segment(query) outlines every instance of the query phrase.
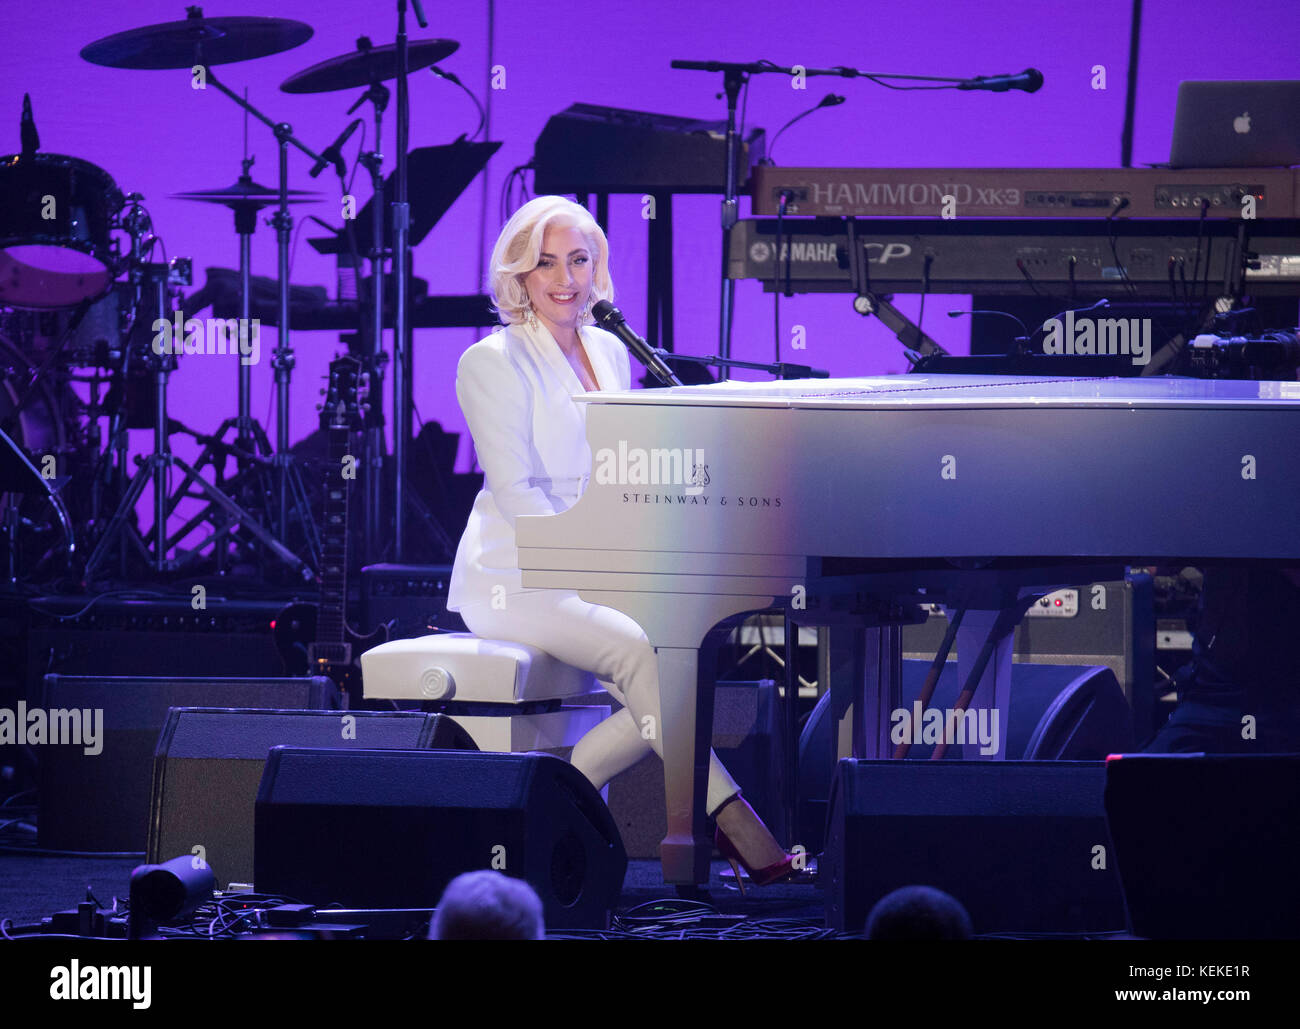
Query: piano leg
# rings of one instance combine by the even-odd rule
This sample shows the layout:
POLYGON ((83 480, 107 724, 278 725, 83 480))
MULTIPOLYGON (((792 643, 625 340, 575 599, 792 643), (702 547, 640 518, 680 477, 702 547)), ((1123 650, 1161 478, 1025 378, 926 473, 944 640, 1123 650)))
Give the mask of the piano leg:
POLYGON ((986 709, 997 713, 996 752, 982 754, 980 742, 967 740, 963 745, 962 757, 966 760, 1000 760, 1006 757, 1011 674, 1015 629, 1020 616, 1007 611, 983 610, 968 610, 958 631, 956 644, 959 681, 964 691, 982 649, 992 641, 992 650, 969 707, 971 711, 986 709))
POLYGON ((660 707, 664 725, 663 750, 667 820, 667 834, 660 847, 665 884, 693 884, 708 883, 712 842, 705 833, 706 799, 711 737, 716 645, 697 649, 656 647, 661 684, 679 687, 661 688, 660 707), (679 688, 687 682, 693 683, 693 689, 679 688))
POLYGON ((845 624, 828 626, 828 657, 825 671, 830 687, 833 724, 837 726, 835 758, 883 759, 892 756, 892 745, 889 739, 892 712, 901 706, 901 627, 896 625, 864 627, 845 624))
POLYGON ((713 691, 717 649, 740 616, 769 608, 775 601, 775 595, 675 594, 579 590, 582 599, 623 611, 639 624, 655 644, 660 692, 661 739, 665 778, 667 833, 660 850, 666 884, 708 883, 712 843, 705 831, 707 816, 705 805, 713 724, 713 691), (701 641, 698 634, 700 624, 712 627, 701 641))
POLYGON ((854 686, 863 682, 866 664, 866 630, 848 624, 819 626, 819 680, 826 685, 831 695, 829 715, 834 728, 832 761, 836 763, 843 758, 853 756, 853 717, 855 709, 862 705, 854 705, 855 695, 860 691, 854 686))
POLYGON ((862 684, 861 720, 854 714, 854 746, 858 757, 871 760, 890 758, 894 747, 889 739, 892 712, 902 707, 901 686, 902 664, 901 626, 886 625, 867 630, 865 654, 866 659, 865 676, 859 680, 862 684))

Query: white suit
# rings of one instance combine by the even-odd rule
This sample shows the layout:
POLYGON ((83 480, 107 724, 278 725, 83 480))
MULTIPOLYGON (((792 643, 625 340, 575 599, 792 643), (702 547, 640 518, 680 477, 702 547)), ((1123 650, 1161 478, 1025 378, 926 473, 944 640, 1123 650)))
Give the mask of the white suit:
MULTIPOLYGON (((476 635, 533 644, 568 664, 592 672, 625 707, 584 736, 573 751, 572 762, 599 788, 653 750, 661 755, 658 669, 654 652, 641 628, 619 611, 586 603, 573 591, 523 589, 518 564, 514 521, 521 515, 548 515, 565 511, 575 503, 588 482, 593 462, 585 431, 586 406, 572 400, 584 388, 549 331, 542 324, 509 326, 470 346, 458 363, 456 389, 485 477, 456 554, 447 603, 476 635)), ((627 351, 614 335, 588 325, 579 331, 599 388, 617 391, 631 386, 627 351)), ((711 814, 739 789, 712 752, 706 808, 711 814)))

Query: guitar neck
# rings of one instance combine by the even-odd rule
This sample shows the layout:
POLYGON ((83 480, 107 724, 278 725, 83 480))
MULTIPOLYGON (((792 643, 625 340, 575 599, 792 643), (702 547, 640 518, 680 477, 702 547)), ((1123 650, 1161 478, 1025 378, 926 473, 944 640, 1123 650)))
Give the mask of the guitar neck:
POLYGON ((329 428, 329 465, 325 480, 324 519, 321 534, 320 600, 316 644, 344 646, 345 642, 345 619, 347 591, 348 523, 349 496, 352 479, 345 476, 345 459, 348 455, 351 432, 347 425, 336 425, 329 428))

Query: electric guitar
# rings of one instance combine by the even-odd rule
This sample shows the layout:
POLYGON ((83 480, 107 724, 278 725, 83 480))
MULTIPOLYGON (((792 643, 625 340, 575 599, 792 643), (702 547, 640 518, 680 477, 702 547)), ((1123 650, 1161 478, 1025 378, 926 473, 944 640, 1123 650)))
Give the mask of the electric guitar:
POLYGON ((327 431, 329 456, 324 485, 324 506, 321 532, 320 603, 292 603, 276 618, 273 636, 288 674, 327 675, 341 690, 343 709, 349 708, 351 699, 360 699, 359 654, 388 639, 388 625, 381 625, 365 637, 353 631, 346 623, 349 497, 359 464, 353 452, 356 435, 365 425, 365 385, 359 359, 348 356, 335 359, 329 366, 329 382, 322 410, 322 427, 327 431))

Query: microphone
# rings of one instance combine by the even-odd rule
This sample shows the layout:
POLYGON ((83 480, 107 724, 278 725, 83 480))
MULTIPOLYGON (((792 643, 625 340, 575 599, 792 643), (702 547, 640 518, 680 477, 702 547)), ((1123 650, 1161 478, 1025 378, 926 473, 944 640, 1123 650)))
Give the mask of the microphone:
MULTIPOLYGON (((1055 320, 1060 321, 1068 314, 1076 315, 1081 314, 1087 314, 1094 311, 1103 310, 1110 307, 1110 300, 1103 298, 1088 306, 1069 309, 1058 312, 1046 321, 1055 320)), ((1047 321, 1035 331, 1045 331, 1047 327, 1047 321)))
POLYGON ((1028 328, 1022 320, 1008 312, 991 309, 975 309, 967 311, 955 310, 947 311, 947 316, 951 318, 980 315, 985 316, 998 316, 1012 320, 1018 325, 1026 337, 1030 334, 1028 328))
POLYGON ((601 327, 618 337, 640 362, 665 385, 672 386, 683 385, 646 340, 634 332, 627 324, 621 311, 607 300, 601 300, 592 309, 592 314, 601 327))
POLYGON ((431 73, 438 77, 445 79, 462 88, 465 88, 462 82, 455 74, 436 65, 431 65, 429 69, 431 73))
POLYGON ((471 139, 476 139, 486 124, 486 110, 476 94, 470 89, 453 73, 445 70, 436 65, 431 65, 428 70, 436 76, 450 82, 467 94, 475 105, 479 115, 479 122, 471 139))
POLYGON ((1036 91, 1043 85, 1044 79, 1042 73, 1036 69, 1030 68, 1018 75, 980 76, 957 84, 958 90, 982 90, 1004 92, 1010 89, 1016 89, 1031 93, 1036 91))
POLYGON ((21 155, 24 160, 33 157, 40 145, 39 139, 34 120, 30 95, 25 93, 24 95, 20 125, 21 149, 21 155))
POLYGON ((315 178, 323 171, 327 164, 333 163, 336 167, 341 178, 346 175, 346 169, 341 154, 341 148, 362 123, 363 119, 359 117, 354 119, 333 143, 325 150, 309 172, 310 177, 315 178))
POLYGON ((760 163, 767 165, 774 165, 773 155, 777 141, 785 131, 798 121, 820 109, 840 105, 846 102, 847 97, 828 92, 817 104, 795 116, 782 126, 773 136, 767 148, 767 153, 760 163))

